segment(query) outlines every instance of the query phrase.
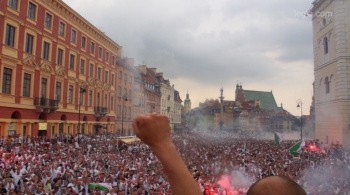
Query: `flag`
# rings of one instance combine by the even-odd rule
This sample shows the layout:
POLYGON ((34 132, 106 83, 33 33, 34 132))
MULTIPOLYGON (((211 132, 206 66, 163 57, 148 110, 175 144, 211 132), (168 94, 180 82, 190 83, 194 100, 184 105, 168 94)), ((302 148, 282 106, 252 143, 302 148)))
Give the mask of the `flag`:
POLYGON ((88 186, 89 189, 97 189, 108 192, 109 191, 113 188, 112 187, 109 183, 90 183, 88 186))
POLYGON ((300 150, 305 146, 305 142, 303 141, 301 141, 292 146, 289 150, 291 154, 295 157, 299 154, 300 150))
POLYGON ((278 145, 280 144, 282 140, 281 141, 281 136, 277 133, 275 131, 274 136, 274 142, 277 146, 278 145))

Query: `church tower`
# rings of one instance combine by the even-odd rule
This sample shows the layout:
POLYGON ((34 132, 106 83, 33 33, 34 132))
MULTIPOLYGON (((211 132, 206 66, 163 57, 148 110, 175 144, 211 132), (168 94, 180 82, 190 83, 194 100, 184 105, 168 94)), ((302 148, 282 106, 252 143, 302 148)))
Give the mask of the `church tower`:
POLYGON ((186 98, 184 101, 184 113, 186 113, 191 110, 191 100, 190 100, 188 92, 187 91, 186 98))
POLYGON ((310 11, 312 15, 313 29, 314 68, 314 79, 315 127, 315 137, 324 143, 340 143, 346 148, 350 149, 350 46, 350 0, 315 0, 310 11))

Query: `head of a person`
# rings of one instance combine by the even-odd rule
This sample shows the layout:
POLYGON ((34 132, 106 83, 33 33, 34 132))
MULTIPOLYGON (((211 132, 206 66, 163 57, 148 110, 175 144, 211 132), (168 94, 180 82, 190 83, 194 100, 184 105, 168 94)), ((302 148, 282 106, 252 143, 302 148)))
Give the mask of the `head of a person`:
POLYGON ((306 195, 306 193, 304 189, 297 183, 288 177, 284 176, 269 176, 255 182, 249 189, 247 193, 247 195, 281 195, 279 194, 288 195, 306 195))

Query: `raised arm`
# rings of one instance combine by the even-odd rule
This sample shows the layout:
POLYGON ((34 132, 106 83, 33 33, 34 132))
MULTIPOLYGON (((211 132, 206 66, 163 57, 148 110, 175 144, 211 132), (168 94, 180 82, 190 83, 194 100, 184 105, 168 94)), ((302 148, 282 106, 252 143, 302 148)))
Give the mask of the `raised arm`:
POLYGON ((137 137, 139 137, 145 144, 149 145, 153 152, 157 156, 161 163, 170 183, 172 192, 175 195, 197 195, 201 194, 199 187, 188 170, 184 162, 177 151, 175 146, 171 138, 171 132, 169 124, 169 120, 166 116, 155 114, 136 117, 133 122, 133 128, 137 137))

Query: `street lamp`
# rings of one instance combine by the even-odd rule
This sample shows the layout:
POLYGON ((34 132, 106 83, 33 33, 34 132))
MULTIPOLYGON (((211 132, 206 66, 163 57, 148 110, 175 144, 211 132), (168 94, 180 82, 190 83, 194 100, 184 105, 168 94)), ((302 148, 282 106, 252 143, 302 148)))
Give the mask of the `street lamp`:
POLYGON ((122 126, 121 129, 123 136, 124 134, 123 124, 124 120, 124 102, 127 101, 128 101, 127 96, 125 95, 121 98, 123 99, 122 104, 122 109, 121 124, 122 126))
POLYGON ((302 112, 302 108, 303 104, 302 100, 298 99, 297 102, 297 108, 301 107, 300 108, 301 112, 300 121, 301 122, 300 127, 301 132, 300 133, 301 141, 303 136, 302 127, 303 123, 302 120, 302 116, 303 116, 302 112))
POLYGON ((80 123, 80 119, 81 107, 82 101, 83 97, 82 99, 82 94, 86 92, 86 89, 81 87, 79 89, 79 96, 78 111, 78 144, 80 141, 80 136, 81 132, 80 123))

